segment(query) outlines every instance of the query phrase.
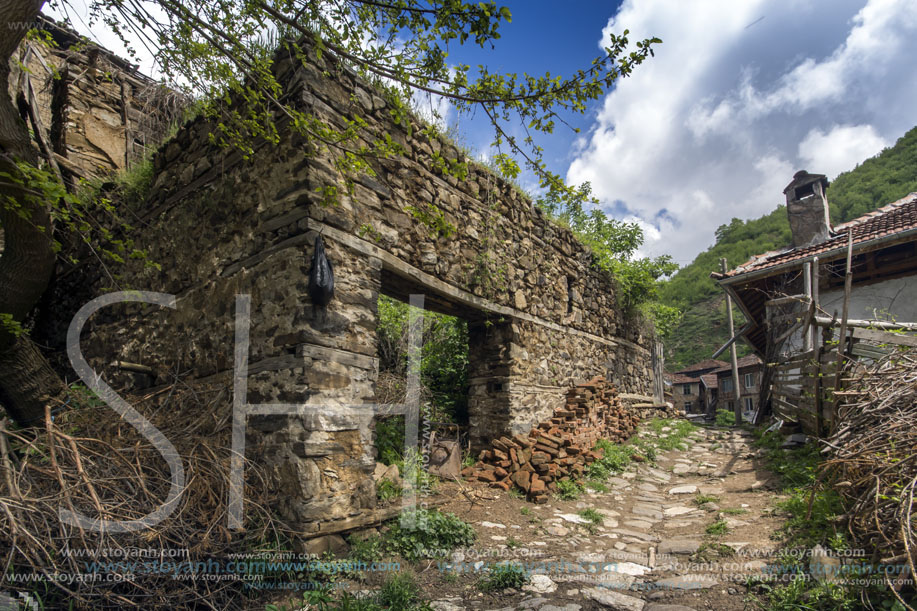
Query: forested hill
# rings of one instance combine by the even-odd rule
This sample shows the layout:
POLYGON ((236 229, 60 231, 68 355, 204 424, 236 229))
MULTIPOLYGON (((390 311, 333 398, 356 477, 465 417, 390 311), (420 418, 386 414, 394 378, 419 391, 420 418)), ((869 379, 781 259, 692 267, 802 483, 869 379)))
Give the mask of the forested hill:
MULTIPOLYGON (((678 307, 684 311, 682 322, 666 341, 667 370, 673 371, 707 357, 728 339, 723 293, 709 276, 711 271, 719 271, 719 259, 725 257, 730 267, 744 263, 753 255, 787 246, 791 239, 785 208, 781 205, 769 214, 757 219, 745 221, 736 218, 716 229, 716 243, 683 268, 661 288, 661 299, 665 304, 678 307)), ((840 174, 831 184, 827 192, 833 224, 840 224, 917 191, 917 126, 898 140, 894 146, 867 160, 851 171, 840 174)), ((742 320, 739 314, 735 325, 740 326, 742 320)), ((819 168, 805 168, 816 173, 819 168)))

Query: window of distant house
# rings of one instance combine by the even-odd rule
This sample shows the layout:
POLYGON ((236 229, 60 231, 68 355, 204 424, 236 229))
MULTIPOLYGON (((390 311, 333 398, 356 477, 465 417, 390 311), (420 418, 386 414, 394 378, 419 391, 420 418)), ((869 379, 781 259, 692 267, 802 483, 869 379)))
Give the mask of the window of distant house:
POLYGON ((684 384, 683 387, 683 393, 684 395, 688 395, 692 394, 691 387, 693 386, 690 384, 684 384))
POLYGON ((744 400, 745 404, 745 410, 748 411, 752 411, 754 408, 754 403, 752 398, 748 397, 747 396, 744 400))
POLYGON ((691 401, 687 401, 686 403, 685 401, 684 407, 686 412, 690 412, 692 409, 692 403, 691 401))
POLYGON ((755 383, 755 373, 746 373, 744 377, 744 382, 745 388, 750 388, 754 387, 755 383))
POLYGON ((720 387, 723 392, 729 392, 733 390, 733 380, 730 378, 724 378, 721 383, 720 387))

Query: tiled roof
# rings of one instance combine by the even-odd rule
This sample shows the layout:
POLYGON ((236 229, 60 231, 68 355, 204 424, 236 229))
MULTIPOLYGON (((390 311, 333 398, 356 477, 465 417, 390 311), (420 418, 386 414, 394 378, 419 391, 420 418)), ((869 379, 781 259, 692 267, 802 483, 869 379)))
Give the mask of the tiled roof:
POLYGON ((855 251, 857 245, 882 237, 917 228, 917 193, 912 193, 904 198, 853 220, 833 228, 831 238, 821 243, 801 248, 793 248, 770 252, 755 256, 747 262, 726 273, 727 278, 737 276, 753 271, 762 270, 784 263, 806 258, 837 249, 843 249, 846 245, 848 231, 852 231, 855 251))
POLYGON ((707 359, 691 365, 688 367, 677 371, 676 374, 681 374, 699 371, 706 369, 716 369, 728 365, 725 362, 714 359, 707 359))
POLYGON ((666 378, 670 383, 674 384, 697 383, 699 379, 688 376, 676 373, 677 374, 666 374, 666 378))
MULTIPOLYGON (((737 359, 737 365, 739 369, 749 366, 760 365, 764 363, 757 355, 751 354, 737 359)), ((731 372, 731 364, 730 364, 717 370, 714 374, 718 374, 724 372, 731 372)))
POLYGON ((718 388, 718 382, 717 375, 714 373, 702 375, 701 378, 705 385, 708 389, 714 389, 718 388))

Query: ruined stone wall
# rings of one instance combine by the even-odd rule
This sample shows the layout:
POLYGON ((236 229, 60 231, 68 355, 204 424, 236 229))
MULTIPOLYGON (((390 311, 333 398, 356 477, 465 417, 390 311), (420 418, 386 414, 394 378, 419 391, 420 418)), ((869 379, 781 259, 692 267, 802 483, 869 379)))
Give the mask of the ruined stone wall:
POLYGON ((552 413, 572 383, 603 374, 623 392, 651 394, 650 339, 641 326, 625 320, 616 304, 613 278, 592 268, 590 252, 568 231, 552 224, 515 188, 472 163, 463 178, 435 171, 440 159, 462 161, 460 151, 417 123, 396 125, 382 96, 325 55, 325 61, 304 67, 288 66, 282 77, 306 109, 335 124, 357 115, 367 121, 366 142, 387 133, 404 147, 406 154, 376 162, 375 176, 359 176, 350 196, 332 165, 330 154, 300 137, 283 132, 279 145, 259 145, 250 159, 208 145, 209 124, 200 119, 184 127, 154 158, 156 175, 137 239, 162 269, 134 269, 129 275, 132 287, 176 294, 177 310, 122 305, 106 309, 91 319, 83 350, 108 378, 129 380, 109 365, 115 359, 148 365, 156 371, 150 385, 167 383, 174 371, 186 379, 231 387, 234 297, 241 292, 252 296, 249 403, 303 403, 311 408, 291 416, 250 416, 247 457, 266 465, 282 496, 281 512, 307 533, 351 528, 373 513, 371 415, 345 407, 373 402, 378 362, 376 354, 377 300, 380 292, 400 297, 422 292, 429 307, 469 319, 470 378, 469 407, 472 438, 477 445, 503 433, 523 432, 552 413), (306 290, 314 236, 320 231, 335 272, 336 295, 324 313, 312 307, 306 290), (434 204, 458 231, 443 237, 413 218, 409 209, 434 204), (344 195, 338 206, 322 207, 319 195, 328 186, 337 186, 344 195))
POLYGON ((180 115, 187 102, 184 97, 141 74, 127 62, 108 51, 82 40, 80 36, 40 15, 36 25, 43 33, 35 38, 23 41, 11 60, 10 96, 33 107, 39 124, 29 126, 53 153, 62 174, 68 178, 95 178, 126 167, 142 158, 160 142, 175 117, 180 115))

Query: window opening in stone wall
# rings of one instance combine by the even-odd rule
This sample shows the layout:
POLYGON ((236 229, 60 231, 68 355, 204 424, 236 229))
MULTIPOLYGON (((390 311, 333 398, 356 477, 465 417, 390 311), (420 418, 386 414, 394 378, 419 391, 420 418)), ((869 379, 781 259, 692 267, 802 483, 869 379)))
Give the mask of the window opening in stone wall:
POLYGON ((795 199, 799 200, 814 195, 814 187, 815 183, 813 182, 802 186, 794 190, 795 199))
POLYGON ((566 276, 567 294, 567 313, 569 314, 573 312, 573 285, 574 279, 570 276, 566 276))

